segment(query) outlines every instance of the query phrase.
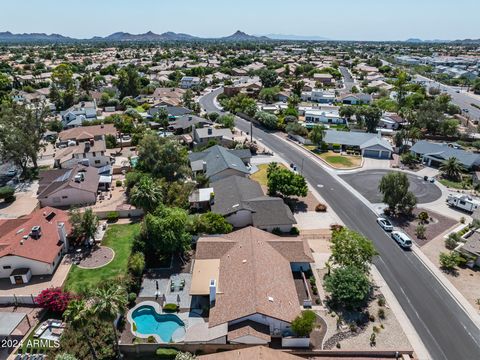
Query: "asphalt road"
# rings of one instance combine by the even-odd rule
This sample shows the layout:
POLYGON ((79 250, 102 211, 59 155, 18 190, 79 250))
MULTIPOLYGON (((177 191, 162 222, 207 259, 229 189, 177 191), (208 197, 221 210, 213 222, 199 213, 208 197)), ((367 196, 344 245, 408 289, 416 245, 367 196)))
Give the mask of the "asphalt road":
MULTIPOLYGON (((403 251, 376 223, 376 216, 373 211, 346 188, 333 176, 300 150, 280 140, 271 133, 254 126, 254 136, 286 161, 303 166, 302 172, 310 184, 318 187, 318 191, 348 227, 361 233, 373 241, 379 254, 374 262, 413 325, 434 360, 450 359, 455 360, 478 360, 480 356, 480 334, 479 330, 457 303, 417 257, 413 252, 403 251)), ((199 100, 203 107, 209 112, 216 111, 212 99, 223 90, 219 89, 199 100)), ((244 131, 250 131, 250 123, 237 117, 235 126, 244 131)))
POLYGON ((344 84, 346 89, 350 92, 352 88, 355 84, 353 79, 350 73, 346 67, 340 66, 339 69, 342 75, 344 84))
MULTIPOLYGON (((368 200, 372 203, 382 203, 382 195, 379 191, 378 186, 382 176, 391 171, 385 170, 369 170, 350 174, 339 175, 343 179, 360 193, 368 200)), ((417 198, 418 204, 432 202, 441 197, 441 190, 436 185, 426 181, 421 177, 409 174, 407 174, 410 184, 409 190, 413 192, 417 198)))
POLYGON ((480 109, 475 107, 471 105, 472 103, 480 106, 480 101, 465 93, 453 87, 445 85, 420 75, 415 75, 415 80, 423 83, 428 88, 433 87, 438 88, 451 96, 451 101, 462 109, 462 114, 468 116, 473 120, 480 120, 480 109), (463 109, 467 109, 469 112, 463 112, 463 109))

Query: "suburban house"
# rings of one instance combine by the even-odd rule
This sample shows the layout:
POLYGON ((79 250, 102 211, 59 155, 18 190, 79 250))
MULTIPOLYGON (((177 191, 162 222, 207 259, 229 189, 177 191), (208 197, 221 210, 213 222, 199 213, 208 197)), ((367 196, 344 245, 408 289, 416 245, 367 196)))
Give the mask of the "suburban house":
POLYGON ((185 76, 180 80, 180 87, 183 89, 189 89, 199 84, 200 84, 200 79, 199 77, 185 76))
POLYGON ((187 108, 181 106, 159 105, 151 108, 147 111, 148 115, 153 117, 157 113, 159 112, 161 108, 165 109, 168 114, 169 119, 173 120, 177 118, 178 117, 188 115, 193 113, 193 111, 187 108))
POLYGON ((183 97, 185 90, 177 88, 156 88, 153 94, 153 97, 156 102, 164 103, 162 104, 173 106, 177 106, 181 105, 183 97))
POLYGON ((305 125, 308 127, 309 124, 347 124, 347 120, 339 115, 338 111, 334 111, 316 110, 313 109, 305 111, 305 125))
POLYGON ((476 266, 480 266, 480 232, 475 231, 470 235, 468 236, 466 242, 461 244, 457 250, 467 256, 467 258, 473 261, 476 266))
POLYGON ((180 134, 189 133, 195 128, 202 128, 207 125, 213 125, 212 121, 199 117, 195 115, 184 115, 178 117, 172 122, 169 124, 168 129, 172 131, 176 134, 180 134))
POLYGON ((4 219, 0 220, 0 263, 0 278, 9 278, 12 284, 24 284, 29 282, 32 276, 37 276, 53 275, 64 253, 68 247, 68 235, 71 230, 68 212, 48 207, 36 210, 27 216, 16 219, 4 219))
POLYGON ((385 113, 380 120, 379 125, 381 127, 388 129, 397 130, 408 123, 407 120, 403 119, 402 117, 395 113, 385 113))
POLYGON ((250 174, 250 168, 249 164, 251 157, 251 152, 247 149, 237 149, 231 150, 217 145, 212 147, 208 148, 201 152, 194 152, 189 154, 189 158, 192 171, 196 175, 200 173, 208 177, 212 182, 229 176, 236 175, 245 177, 250 174))
POLYGON ((290 330, 291 323, 302 311, 294 280, 294 272, 308 271, 313 260, 310 248, 304 240, 298 237, 283 238, 250 226, 228 234, 202 237, 197 240, 196 257, 193 268, 190 294, 194 303, 198 297, 204 300, 197 301, 210 304, 208 328, 224 327, 227 342, 239 344, 269 344, 273 337, 279 338, 290 330))
POLYGON ((386 159, 390 159, 393 152, 393 148, 389 142, 383 138, 377 133, 349 132, 330 130, 326 130, 323 141, 331 146, 337 145, 341 146, 342 151, 349 149, 360 151, 362 156, 386 159))
POLYGON ((302 101, 309 101, 321 103, 333 103, 335 100, 335 94, 331 92, 329 92, 319 89, 313 89, 312 91, 308 91, 302 92, 301 97, 302 101))
POLYGON ((117 131, 114 124, 103 124, 99 125, 96 125, 77 127, 61 131, 58 136, 59 143, 65 143, 71 141, 81 142, 93 139, 94 140, 99 140, 103 139, 105 135, 110 135, 117 136, 117 131))
POLYGON ((266 196, 258 182, 242 176, 233 175, 210 183, 211 190, 209 203, 212 212, 220 214, 226 218, 226 220, 236 228, 252 225, 263 230, 270 231, 277 229, 283 232, 289 232, 296 221, 290 209, 281 198, 266 196))
POLYGON ((328 73, 314 73, 313 76, 314 81, 319 82, 323 84, 330 84, 335 81, 334 80, 332 75, 328 73))
POLYGON ((214 141, 222 145, 226 146, 233 145, 234 141, 232 130, 224 128, 205 127, 203 128, 195 128, 193 132, 193 136, 194 146, 199 146, 208 144, 210 141, 214 141))
POLYGON ((369 94, 359 93, 355 93, 357 94, 348 94, 344 96, 339 99, 343 104, 354 105, 366 104, 370 104, 372 100, 372 96, 369 94))
POLYGON ((106 188, 110 187, 110 182, 100 183, 101 179, 111 179, 110 177, 100 176, 98 168, 86 166, 78 164, 71 169, 58 169, 46 171, 40 173, 39 186, 37 193, 37 197, 42 207, 48 206, 53 207, 65 207, 90 205, 96 203, 99 186, 106 188))
POLYGON ((106 145, 104 140, 92 140, 83 142, 75 146, 69 146, 56 152, 54 166, 56 167, 63 168, 72 168, 78 164, 82 164, 88 166, 90 165, 98 168, 103 167, 112 163, 112 158, 106 153, 106 145))
POLYGON ((450 158, 454 157, 467 169, 477 169, 480 165, 480 154, 474 153, 460 149, 454 148, 452 144, 442 143, 435 143, 423 140, 422 140, 415 143, 410 150, 413 154, 420 158, 423 163, 429 166, 437 167, 450 158))
POLYGON ((66 110, 59 113, 62 117, 62 121, 64 128, 68 128, 81 126, 85 122, 91 121, 96 119, 97 115, 97 110, 96 101, 90 102, 82 102, 73 106, 66 110))

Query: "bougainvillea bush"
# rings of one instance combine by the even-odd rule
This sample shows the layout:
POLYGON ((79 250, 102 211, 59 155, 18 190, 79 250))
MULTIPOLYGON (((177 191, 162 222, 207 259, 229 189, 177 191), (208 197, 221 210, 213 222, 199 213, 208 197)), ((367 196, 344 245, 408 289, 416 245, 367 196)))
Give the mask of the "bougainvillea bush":
POLYGON ((67 307, 69 302, 75 297, 71 293, 62 291, 62 288, 50 288, 42 291, 35 299, 35 303, 41 307, 54 312, 63 313, 67 307))

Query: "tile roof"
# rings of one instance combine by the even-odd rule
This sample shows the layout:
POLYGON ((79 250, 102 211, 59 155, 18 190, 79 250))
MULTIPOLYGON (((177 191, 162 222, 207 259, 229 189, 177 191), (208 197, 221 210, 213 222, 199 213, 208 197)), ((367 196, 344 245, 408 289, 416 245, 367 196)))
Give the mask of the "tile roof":
POLYGON ((235 342, 235 340, 245 336, 252 336, 263 340, 269 343, 271 340, 269 328, 267 325, 262 324, 250 320, 246 320, 235 324, 230 326, 228 330, 227 340, 235 342))
POLYGON ((46 171, 40 173, 39 188, 37 193, 39 198, 45 198, 60 190, 69 188, 79 190, 95 193, 97 192, 100 176, 97 168, 89 167, 80 164, 75 166, 71 169, 62 169, 46 171), (83 174, 83 180, 78 182, 74 179, 79 174, 83 174))
POLYGON ((253 346, 255 347, 250 347, 206 355, 199 356, 199 360, 299 360, 303 358, 278 350, 272 349, 268 347, 262 346, 253 346))
POLYGON ((71 232, 71 226, 69 222, 69 216, 67 212, 49 207, 41 208, 28 215, 18 219, 6 220, 0 223, 0 257, 9 256, 17 256, 48 263, 52 263, 63 246, 59 241, 57 225, 60 221, 64 223, 67 234, 71 232), (29 235, 30 231, 33 226, 41 226, 42 236, 37 240, 30 238, 24 240, 25 235, 29 235))
MULTIPOLYGON (((210 309, 209 326, 214 326, 258 313, 290 323, 300 313, 300 309, 289 259, 298 256, 292 253, 284 254, 278 252, 283 250, 281 245, 272 245, 272 242, 285 241, 280 237, 253 227, 248 227, 231 233, 219 236, 201 237, 197 243, 197 256, 204 258, 220 258, 220 272, 215 305, 210 309), (202 248, 207 244, 207 249, 202 248), (214 251, 209 254, 210 249, 214 251)), ((304 245, 296 247, 289 247, 289 251, 304 251, 304 245)), ((289 238, 290 241, 304 242, 299 238, 289 238)))
POLYGON ((104 125, 99 125, 85 126, 73 128, 61 131, 59 134, 59 141, 75 140, 80 141, 94 138, 103 135, 116 135, 117 132, 113 124, 102 124, 104 125))

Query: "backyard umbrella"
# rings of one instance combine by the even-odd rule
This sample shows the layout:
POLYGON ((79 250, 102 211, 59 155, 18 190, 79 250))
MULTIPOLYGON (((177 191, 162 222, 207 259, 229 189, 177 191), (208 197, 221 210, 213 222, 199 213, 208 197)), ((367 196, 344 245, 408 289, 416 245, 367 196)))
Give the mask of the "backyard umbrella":
POLYGON ((158 280, 156 280, 156 289, 158 290, 159 289, 158 280))
POLYGON ((177 302, 179 305, 181 300, 179 294, 177 294, 177 302))

